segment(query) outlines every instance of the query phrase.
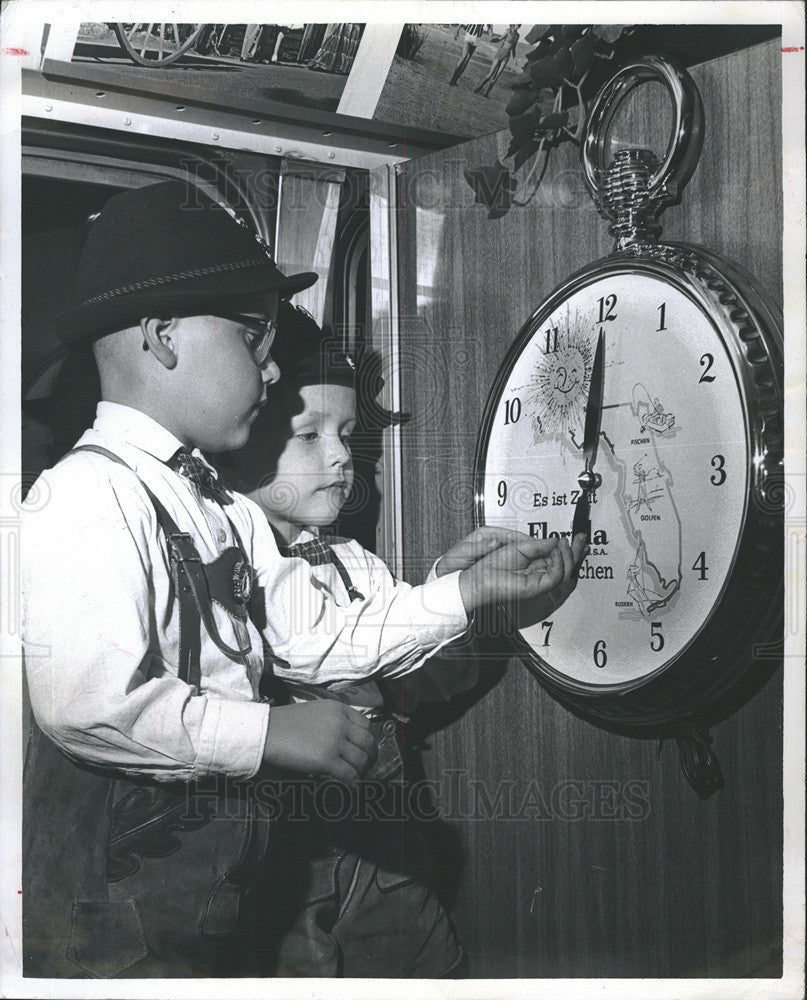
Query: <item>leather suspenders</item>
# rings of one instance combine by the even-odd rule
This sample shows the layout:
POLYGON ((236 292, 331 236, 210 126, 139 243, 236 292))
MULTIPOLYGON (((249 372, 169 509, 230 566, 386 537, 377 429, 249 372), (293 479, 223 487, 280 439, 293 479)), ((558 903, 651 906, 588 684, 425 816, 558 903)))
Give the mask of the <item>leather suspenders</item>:
MULTIPOLYGON (((172 579, 179 604, 179 654, 178 675, 181 680, 199 688, 201 681, 200 655, 202 622, 215 645, 230 658, 244 662, 246 654, 252 650, 245 628, 240 630, 244 640, 237 649, 222 640, 213 614, 211 595, 244 625, 248 616, 248 603, 251 595, 252 571, 235 525, 229 519, 237 545, 229 547, 212 563, 204 564, 190 534, 180 529, 165 507, 144 482, 140 481, 154 508, 157 521, 165 536, 169 554, 172 579)), ((136 473, 123 459, 108 449, 95 445, 81 445, 69 452, 91 451, 103 455, 136 473)))

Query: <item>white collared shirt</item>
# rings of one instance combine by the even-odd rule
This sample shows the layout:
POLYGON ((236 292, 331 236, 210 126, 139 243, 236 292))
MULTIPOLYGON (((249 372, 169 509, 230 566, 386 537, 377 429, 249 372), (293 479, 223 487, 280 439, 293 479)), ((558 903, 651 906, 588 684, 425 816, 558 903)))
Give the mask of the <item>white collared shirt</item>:
MULTIPOLYGON (((93 451, 72 455, 41 475, 29 496, 23 520, 23 621, 26 670, 33 711, 39 725, 64 751, 81 760, 163 780, 187 779, 212 773, 251 777, 260 766, 271 708, 257 699, 263 664, 262 637, 253 623, 247 623, 252 649, 242 663, 219 651, 202 626, 199 690, 178 678, 179 629, 166 544, 143 484, 150 488, 182 530, 191 533, 203 562, 210 562, 234 542, 229 515, 251 560, 267 620, 259 626, 275 655, 312 683, 357 680, 377 672, 398 677, 418 668, 428 656, 464 632, 467 624, 456 572, 414 589, 404 584, 380 588, 340 608, 301 559, 282 559, 261 509, 237 493, 226 509, 202 497, 194 485, 165 464, 182 444, 172 434, 141 411, 102 401, 94 425, 77 443, 102 446, 122 458, 134 472, 93 451)), ((237 646, 234 621, 222 607, 213 608, 223 642, 237 646)))
MULTIPOLYGON (((463 659, 443 662, 436 660, 421 662, 416 671, 408 664, 406 669, 388 669, 383 672, 386 680, 401 680, 401 686, 396 685, 396 713, 410 714, 427 691, 425 700, 444 701, 472 687, 477 677, 476 666, 471 656, 463 659)), ((342 676, 337 663, 332 661, 324 678, 301 671, 292 666, 274 665, 274 674, 286 683, 295 701, 306 701, 326 697, 337 698, 369 717, 387 709, 384 695, 372 677, 354 678, 342 676)), ((353 588, 365 597, 370 594, 392 594, 397 588, 410 589, 408 584, 397 582, 386 564, 375 554, 367 550, 356 539, 327 537, 323 539, 338 558, 347 573, 353 588)), ((351 603, 352 598, 338 569, 331 561, 312 566, 310 571, 337 605, 344 607, 351 603)), ((294 543, 304 543, 319 537, 319 530, 314 527, 302 528, 294 543)), ((427 576, 426 589, 437 579, 435 562, 427 576)), ((382 621, 378 628, 385 629, 382 621)))

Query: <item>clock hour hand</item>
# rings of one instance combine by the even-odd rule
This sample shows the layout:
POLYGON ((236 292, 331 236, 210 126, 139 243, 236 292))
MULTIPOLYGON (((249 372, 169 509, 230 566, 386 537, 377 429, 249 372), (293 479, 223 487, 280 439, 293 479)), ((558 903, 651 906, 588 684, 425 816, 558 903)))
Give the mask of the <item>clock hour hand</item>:
POLYGON ((576 503, 572 526, 572 539, 576 535, 581 533, 585 535, 589 544, 591 540, 590 505, 590 498, 588 490, 581 491, 576 503))
POLYGON ((581 491, 576 504, 572 527, 572 534, 584 533, 591 542, 591 526, 590 519, 591 493, 601 484, 601 477, 593 471, 599 441, 603 398, 604 334, 601 328, 598 338, 589 384, 589 393, 586 406, 584 428, 583 451, 585 462, 584 471, 578 479, 581 491))

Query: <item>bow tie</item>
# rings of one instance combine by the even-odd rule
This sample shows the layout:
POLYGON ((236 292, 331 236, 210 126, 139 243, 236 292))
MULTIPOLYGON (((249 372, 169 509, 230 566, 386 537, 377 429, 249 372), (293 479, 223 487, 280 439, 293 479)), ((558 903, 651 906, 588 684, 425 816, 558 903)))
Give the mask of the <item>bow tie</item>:
POLYGON ((179 449, 168 463, 169 467, 195 484, 203 496, 220 504, 225 505, 233 503, 233 499, 219 482, 215 473, 203 462, 192 454, 186 449, 179 449))
POLYGON ((305 559, 312 567, 335 562, 335 558, 332 548, 324 538, 318 537, 302 542, 295 543, 288 546, 279 546, 280 554, 285 557, 297 557, 305 559))

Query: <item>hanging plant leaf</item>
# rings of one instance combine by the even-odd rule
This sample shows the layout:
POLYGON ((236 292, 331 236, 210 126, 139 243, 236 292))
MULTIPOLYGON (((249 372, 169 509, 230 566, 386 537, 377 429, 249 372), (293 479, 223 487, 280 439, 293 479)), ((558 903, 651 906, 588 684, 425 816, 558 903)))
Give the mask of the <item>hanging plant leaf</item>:
POLYGON ((525 68, 512 85, 512 90, 533 90, 533 82, 528 68, 525 68))
POLYGON ((538 88, 547 87, 559 87, 563 82, 564 78, 568 77, 572 69, 572 59, 570 51, 566 48, 562 48, 552 55, 529 66, 529 73, 533 86, 538 88))
POLYGON ((533 88, 538 88, 555 85, 558 81, 556 69, 553 55, 529 64, 527 69, 531 82, 533 88))
POLYGON ((516 90, 510 98, 506 106, 506 113, 511 117, 522 114, 526 111, 535 103, 536 99, 534 92, 531 90, 516 90))
POLYGON ((514 137, 534 133, 541 123, 545 113, 537 106, 521 115, 512 117, 509 122, 511 133, 514 137))
POLYGON ((546 25, 533 25, 533 26, 524 37, 525 41, 529 44, 534 44, 550 31, 550 26, 546 25))
POLYGON ((562 111, 549 114, 543 117, 539 126, 539 134, 542 136, 548 136, 568 124, 569 118, 569 111, 562 111))
POLYGON ((540 147, 540 141, 533 138, 531 138, 519 146, 513 162, 513 169, 515 173, 540 147))
POLYGON ((536 61, 547 57, 556 53, 563 47, 561 42, 549 38, 545 38, 538 43, 535 47, 526 54, 525 59, 528 65, 536 61))
POLYGON ((580 36, 587 26, 583 25, 551 25, 550 30, 552 35, 555 40, 567 44, 580 36))
POLYGON ((494 219, 499 218, 506 214, 512 202, 512 196, 517 184, 510 172, 498 159, 494 164, 488 166, 469 169, 465 170, 464 177, 475 193, 475 202, 485 205, 488 209, 488 219, 494 219))
POLYGON ((537 102, 545 114, 548 114, 554 111, 555 103, 555 93, 551 88, 545 87, 540 90, 537 95, 537 102))
POLYGON ((590 66, 593 60, 595 47, 594 36, 590 33, 586 33, 571 45, 571 53, 575 78, 578 79, 583 76, 590 66))
POLYGON ((520 147, 522 143, 522 139, 511 136, 507 151, 502 159, 507 159, 513 155, 520 147))
POLYGON ((626 29, 627 25, 615 25, 608 24, 604 25, 596 25, 592 26, 593 33, 604 42, 611 45, 617 41, 626 29))

